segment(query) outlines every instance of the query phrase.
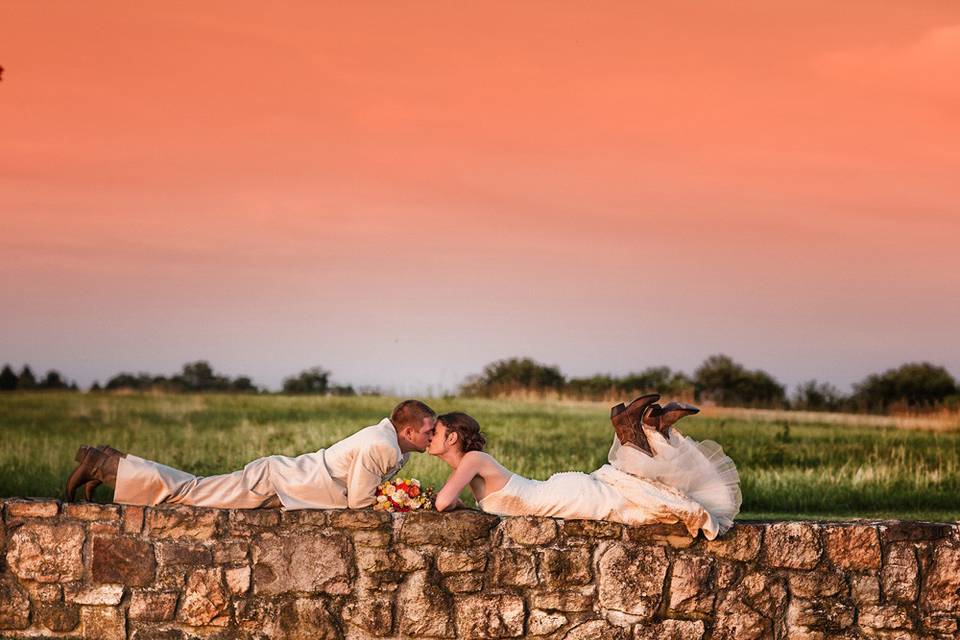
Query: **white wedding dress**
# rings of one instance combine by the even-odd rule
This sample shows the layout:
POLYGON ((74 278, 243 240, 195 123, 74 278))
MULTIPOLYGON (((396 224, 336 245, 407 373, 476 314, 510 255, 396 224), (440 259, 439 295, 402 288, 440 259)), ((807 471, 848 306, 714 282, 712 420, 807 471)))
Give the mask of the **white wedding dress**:
POLYGON ((737 470, 733 462, 717 443, 708 440, 699 442, 671 428, 669 440, 654 430, 647 429, 646 434, 655 455, 651 457, 632 447, 622 446, 615 435, 608 456, 609 463, 589 474, 581 472, 558 472, 545 481, 533 480, 513 473, 504 487, 486 496, 477 502, 483 511, 500 515, 530 515, 574 519, 605 520, 631 525, 682 522, 692 537, 702 530, 706 538, 712 540, 730 528, 742 502, 737 470))

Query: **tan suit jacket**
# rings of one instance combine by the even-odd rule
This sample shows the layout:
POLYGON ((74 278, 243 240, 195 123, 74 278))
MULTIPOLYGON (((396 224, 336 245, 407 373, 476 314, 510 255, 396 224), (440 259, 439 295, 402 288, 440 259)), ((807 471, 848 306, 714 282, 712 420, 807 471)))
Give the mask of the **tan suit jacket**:
POLYGON ((394 476, 410 457, 400 449, 395 428, 386 417, 378 424, 364 428, 327 448, 293 457, 278 455, 267 456, 248 463, 242 470, 215 476, 201 477, 130 454, 120 459, 114 501, 121 504, 150 505, 173 503, 224 508, 253 508, 281 506, 285 510, 329 508, 361 508, 374 505, 376 488, 381 482, 394 476))

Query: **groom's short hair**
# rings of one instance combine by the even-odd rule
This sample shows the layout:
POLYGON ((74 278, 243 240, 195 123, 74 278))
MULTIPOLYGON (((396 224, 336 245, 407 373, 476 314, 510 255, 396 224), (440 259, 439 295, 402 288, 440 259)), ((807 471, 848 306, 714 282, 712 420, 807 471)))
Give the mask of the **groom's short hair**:
POLYGON ((391 414, 390 419, 394 426, 398 429, 409 426, 419 429, 425 418, 432 418, 437 416, 436 412, 423 402, 413 399, 409 399, 401 402, 394 408, 391 414))

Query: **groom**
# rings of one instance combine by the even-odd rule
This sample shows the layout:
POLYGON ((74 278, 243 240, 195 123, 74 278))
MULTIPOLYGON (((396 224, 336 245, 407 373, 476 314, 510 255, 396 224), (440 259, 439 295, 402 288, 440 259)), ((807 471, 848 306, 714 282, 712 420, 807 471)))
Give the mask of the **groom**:
POLYGON ((67 481, 66 500, 71 501, 75 490, 82 484, 102 482, 115 486, 114 502, 121 504, 150 505, 169 503, 225 508, 281 507, 286 510, 332 508, 361 508, 373 505, 375 490, 380 483, 396 474, 409 458, 411 451, 424 452, 433 435, 436 413, 424 403, 417 400, 405 400, 396 406, 389 417, 372 426, 366 427, 327 448, 293 457, 273 455, 253 460, 241 470, 216 476, 198 477, 183 471, 110 448, 82 447, 77 457, 80 464, 67 481))

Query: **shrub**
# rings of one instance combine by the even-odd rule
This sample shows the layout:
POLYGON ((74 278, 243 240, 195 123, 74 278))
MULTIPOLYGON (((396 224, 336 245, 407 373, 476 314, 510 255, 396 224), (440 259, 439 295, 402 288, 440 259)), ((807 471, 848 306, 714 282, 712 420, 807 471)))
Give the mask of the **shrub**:
POLYGON ((330 372, 320 367, 314 367, 303 371, 297 375, 286 378, 283 382, 283 392, 291 394, 326 394, 329 387, 329 380, 330 372))
POLYGON ((927 362, 908 363, 882 373, 869 375, 862 381, 854 386, 853 403, 858 409, 870 411, 884 412, 896 407, 918 410, 931 409, 945 402, 947 398, 958 392, 956 381, 944 367, 931 364, 927 362))
POLYGON ((809 411, 841 411, 844 407, 848 400, 838 389, 829 383, 810 380, 798 385, 791 402, 791 408, 809 411))
POLYGON ((547 391, 561 392, 567 380, 556 366, 543 365, 530 358, 511 358, 496 361, 487 365, 479 376, 471 377, 461 388, 461 394, 488 397, 520 391, 530 391, 540 393, 547 391))
POLYGON ((707 358, 694 373, 695 394, 698 400, 711 400, 721 405, 757 407, 780 407, 786 404, 786 395, 784 386, 780 384, 769 374, 761 370, 749 370, 725 355, 714 355, 707 358))

